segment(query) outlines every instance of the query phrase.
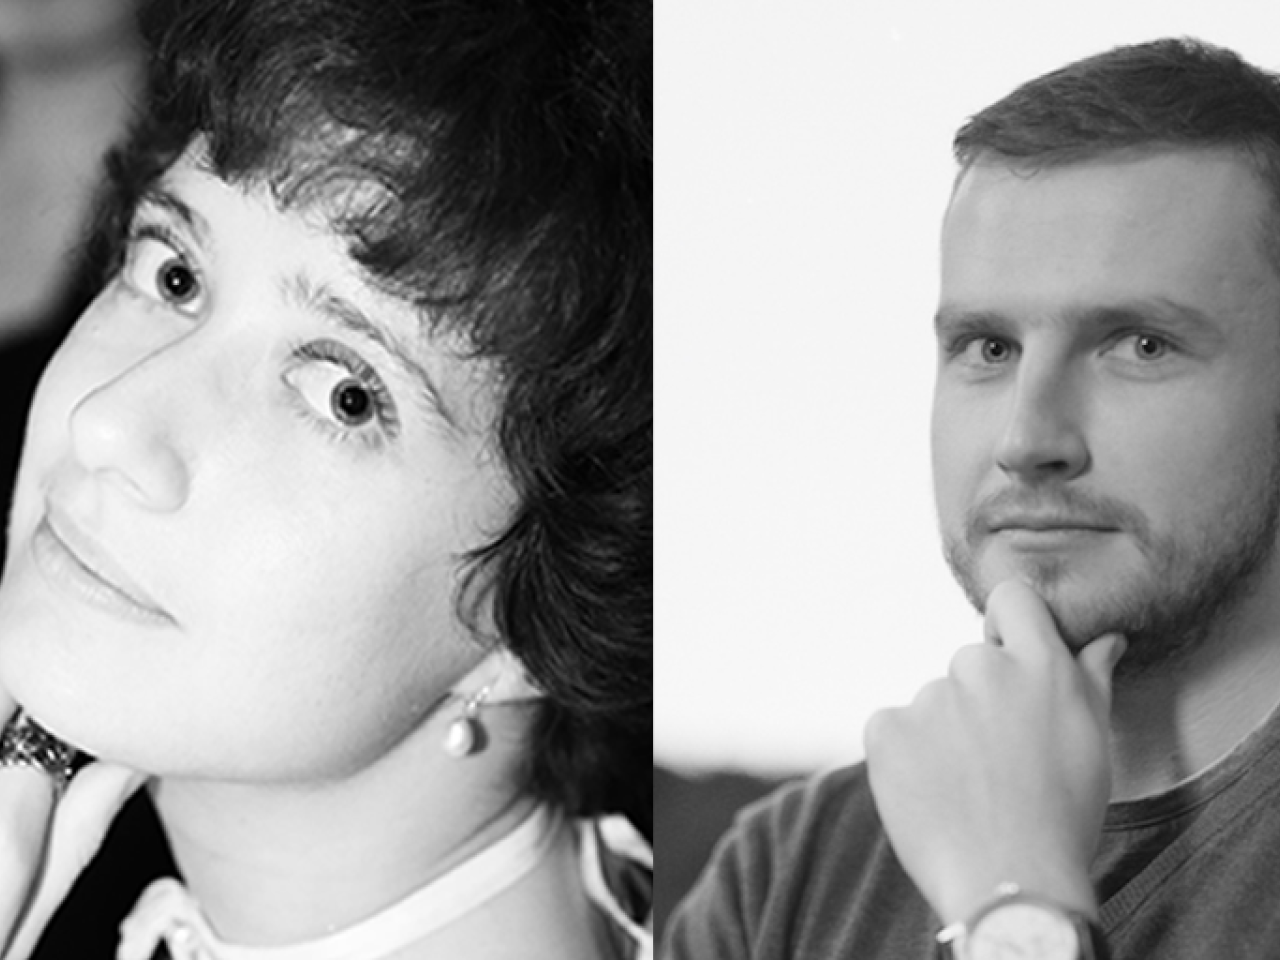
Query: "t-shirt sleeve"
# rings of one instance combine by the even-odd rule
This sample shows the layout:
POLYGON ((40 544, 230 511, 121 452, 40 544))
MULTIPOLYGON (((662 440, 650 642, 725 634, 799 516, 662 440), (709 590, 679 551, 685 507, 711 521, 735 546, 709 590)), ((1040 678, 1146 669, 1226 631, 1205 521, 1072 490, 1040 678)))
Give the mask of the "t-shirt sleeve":
POLYGON ((736 817, 734 826, 721 838, 702 874, 671 917, 658 954, 659 960, 748 960, 754 956, 752 918, 759 916, 759 901, 764 895, 772 869, 765 819, 749 810, 736 817))
POLYGON ((934 957, 936 920, 897 861, 879 823, 863 765, 859 764, 789 785, 744 810, 714 852, 705 871, 668 922, 659 960, 911 960, 934 957))

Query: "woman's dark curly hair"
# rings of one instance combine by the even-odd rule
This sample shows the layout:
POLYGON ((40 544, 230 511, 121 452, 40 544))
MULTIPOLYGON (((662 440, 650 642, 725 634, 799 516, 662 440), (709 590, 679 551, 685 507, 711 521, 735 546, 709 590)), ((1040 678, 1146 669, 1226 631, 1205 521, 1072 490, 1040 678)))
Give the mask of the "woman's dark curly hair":
POLYGON ((652 11, 646 0, 152 0, 142 22, 155 56, 147 105, 127 142, 109 160, 110 185, 100 213, 96 248, 113 270, 137 199, 196 138, 203 140, 214 172, 229 183, 269 186, 282 209, 317 205, 349 242, 352 255, 379 284, 418 305, 425 323, 462 333, 477 355, 494 361, 502 398, 497 436, 519 500, 507 529, 471 557, 458 605, 475 623, 477 610, 491 610, 500 636, 547 695, 530 742, 529 789, 579 815, 621 810, 651 833, 652 664, 652 11))

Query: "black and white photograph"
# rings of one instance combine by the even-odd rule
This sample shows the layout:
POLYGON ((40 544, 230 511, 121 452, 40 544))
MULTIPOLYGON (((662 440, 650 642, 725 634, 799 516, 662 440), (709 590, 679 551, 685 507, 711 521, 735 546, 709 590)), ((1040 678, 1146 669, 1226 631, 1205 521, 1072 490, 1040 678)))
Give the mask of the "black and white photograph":
POLYGON ((1273 957, 1280 930, 1280 562, 1280 17, 1260 4, 716 2, 659 5, 656 53, 659 484, 657 488, 655 780, 658 956, 664 960, 857 960, 1273 957))

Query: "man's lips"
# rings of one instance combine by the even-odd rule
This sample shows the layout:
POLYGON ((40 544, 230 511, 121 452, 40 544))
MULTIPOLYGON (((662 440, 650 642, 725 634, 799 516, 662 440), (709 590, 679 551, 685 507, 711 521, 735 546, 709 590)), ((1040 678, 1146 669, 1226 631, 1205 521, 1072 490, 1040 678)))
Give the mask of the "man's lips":
POLYGON ((75 565, 79 574, 99 584, 109 601, 134 608, 146 617, 173 623, 175 619, 90 536, 56 508, 51 508, 40 523, 36 536, 49 538, 64 554, 67 560, 75 565))
POLYGON ((1010 549, 1043 550, 1075 549, 1109 542, 1121 535, 1140 548, 1151 540, 1149 526, 1141 511, 1120 500, 1092 491, 1067 487, 1045 490, 1026 489, 1014 486, 997 491, 982 499, 965 518, 964 536, 971 549, 979 549, 983 543, 1007 545, 1010 549))
POLYGON ((981 536, 1004 534, 1025 536, 1112 533, 1118 532, 1122 527, 1114 517, 1101 516, 1097 513, 1066 509, 1020 509, 1015 506, 980 512, 972 529, 981 536))
POLYGON ((983 524, 987 531, 994 533, 1012 530, 1038 532, 1065 531, 1080 531, 1113 532, 1119 529, 1114 525, 1093 519, 1065 516, 1019 516, 1015 515, 988 519, 983 524))

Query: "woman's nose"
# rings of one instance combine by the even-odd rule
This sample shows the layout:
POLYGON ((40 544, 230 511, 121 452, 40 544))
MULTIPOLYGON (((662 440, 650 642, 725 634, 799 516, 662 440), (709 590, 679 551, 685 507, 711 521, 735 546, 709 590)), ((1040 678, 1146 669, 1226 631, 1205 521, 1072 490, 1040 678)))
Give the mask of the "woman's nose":
POLYGON ((187 499, 190 481, 188 463, 174 436, 175 398, 172 382, 167 387, 147 360, 92 389, 75 404, 69 417, 73 457, 90 473, 148 510, 161 512, 177 510, 187 499))

